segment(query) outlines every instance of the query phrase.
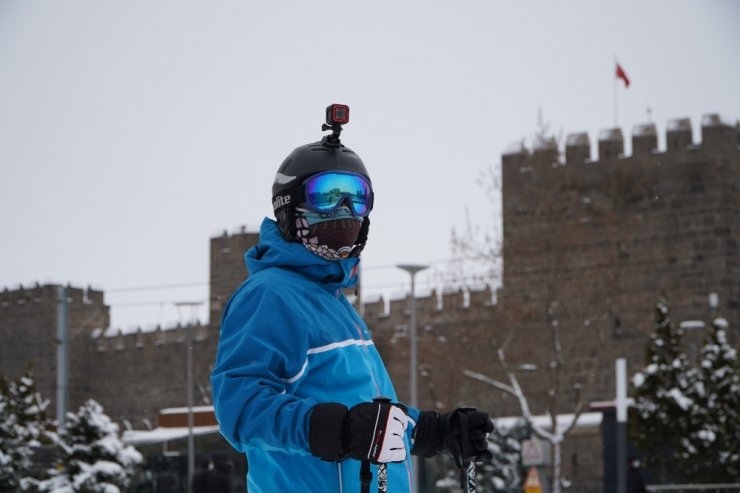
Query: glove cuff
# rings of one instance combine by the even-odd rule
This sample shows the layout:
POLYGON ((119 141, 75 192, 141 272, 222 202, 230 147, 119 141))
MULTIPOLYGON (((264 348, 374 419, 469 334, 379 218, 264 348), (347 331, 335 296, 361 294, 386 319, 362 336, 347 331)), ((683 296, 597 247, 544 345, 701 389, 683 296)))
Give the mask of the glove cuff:
POLYGON ((336 403, 323 403, 315 406, 312 410, 310 418, 309 435, 309 445, 311 454, 320 458, 325 461, 336 462, 342 461, 346 456, 343 441, 343 431, 345 419, 348 413, 348 408, 342 404, 336 403))
POLYGON ((411 451, 412 455, 422 456, 427 458, 432 457, 438 454, 442 451, 442 442, 439 427, 439 421, 440 417, 439 413, 432 411, 422 411, 417 420, 413 435, 413 446, 411 451))

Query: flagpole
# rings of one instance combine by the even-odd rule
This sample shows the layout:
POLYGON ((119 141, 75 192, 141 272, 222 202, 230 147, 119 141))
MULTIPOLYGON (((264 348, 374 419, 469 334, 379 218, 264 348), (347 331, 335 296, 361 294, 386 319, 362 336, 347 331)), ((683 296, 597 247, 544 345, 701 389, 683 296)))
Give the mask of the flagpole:
MULTIPOLYGON (((618 88, 618 78, 615 73, 613 76, 613 102, 614 124, 615 129, 618 125, 618 104, 617 100, 618 88)), ((617 60, 615 55, 614 60, 614 70, 616 71, 617 64, 618 64, 617 60)))

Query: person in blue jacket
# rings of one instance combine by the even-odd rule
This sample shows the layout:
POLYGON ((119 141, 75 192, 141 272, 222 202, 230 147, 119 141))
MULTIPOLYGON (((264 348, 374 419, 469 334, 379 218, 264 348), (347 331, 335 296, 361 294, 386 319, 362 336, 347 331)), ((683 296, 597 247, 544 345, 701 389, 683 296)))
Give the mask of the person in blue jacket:
POLYGON ((393 385, 366 325, 341 291, 357 283, 359 255, 366 243, 374 195, 369 175, 360 157, 340 143, 339 136, 347 107, 334 105, 327 108, 327 127, 334 132, 318 142, 296 148, 279 167, 273 186, 273 206, 277 220, 265 219, 261 227, 259 244, 244 254, 250 276, 235 292, 224 310, 216 361, 211 377, 215 412, 221 433, 235 449, 246 454, 248 463, 248 492, 377 492, 379 465, 384 464, 388 492, 412 492, 413 476, 410 454, 430 457, 441 452, 451 453, 459 464, 468 459, 490 459, 486 437, 494 427, 486 413, 465 408, 444 414, 416 409, 399 404, 393 385))

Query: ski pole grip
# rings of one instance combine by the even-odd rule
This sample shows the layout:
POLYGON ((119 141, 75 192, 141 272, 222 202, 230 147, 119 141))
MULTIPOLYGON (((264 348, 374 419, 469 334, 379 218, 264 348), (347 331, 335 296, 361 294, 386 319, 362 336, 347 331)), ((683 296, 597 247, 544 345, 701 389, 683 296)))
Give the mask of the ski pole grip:
MULTIPOLYGON (((361 489, 362 493, 369 493, 370 485, 372 481, 372 474, 369 461, 362 461, 360 474, 361 480, 361 489)), ((387 464, 382 463, 378 465, 378 493, 387 493, 387 464)), ((392 399, 382 396, 380 396, 373 399, 373 402, 390 404, 392 399)))
MULTIPOLYGON (((387 493, 387 464, 383 463, 378 465, 378 493, 387 493)), ((392 399, 382 396, 380 396, 373 399, 373 402, 384 403, 390 404, 392 399)))

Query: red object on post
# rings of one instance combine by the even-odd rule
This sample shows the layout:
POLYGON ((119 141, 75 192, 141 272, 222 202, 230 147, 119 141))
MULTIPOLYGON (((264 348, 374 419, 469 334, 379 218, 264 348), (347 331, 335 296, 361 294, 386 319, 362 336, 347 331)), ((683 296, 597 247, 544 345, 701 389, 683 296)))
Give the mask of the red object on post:
POLYGON ((625 87, 629 87, 630 83, 630 81, 626 73, 619 63, 617 63, 616 66, 616 77, 623 80, 625 84, 625 87))

